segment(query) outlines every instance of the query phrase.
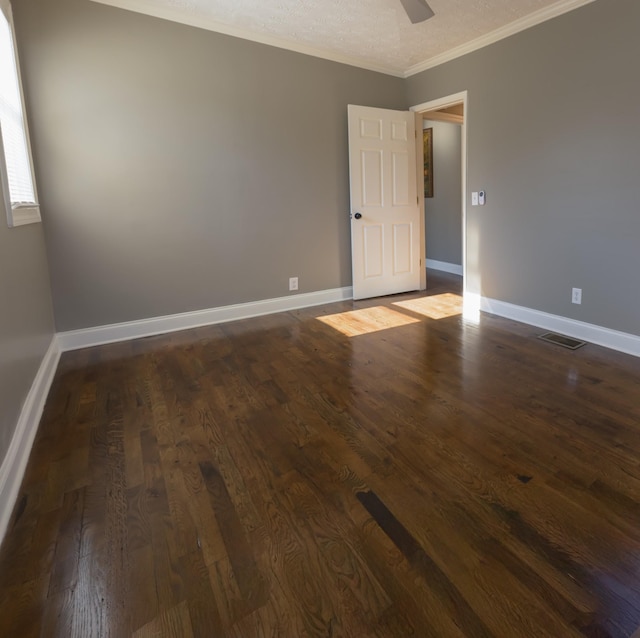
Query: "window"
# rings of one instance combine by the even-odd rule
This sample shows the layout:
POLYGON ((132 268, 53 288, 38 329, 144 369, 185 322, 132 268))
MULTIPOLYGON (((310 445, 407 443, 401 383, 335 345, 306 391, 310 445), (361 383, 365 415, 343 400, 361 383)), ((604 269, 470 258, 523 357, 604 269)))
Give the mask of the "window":
POLYGON ((9 0, 0 0, 0 186, 4 197, 9 226, 17 226, 41 221, 37 196, 23 99, 19 71, 17 51, 15 44, 12 15, 9 0))

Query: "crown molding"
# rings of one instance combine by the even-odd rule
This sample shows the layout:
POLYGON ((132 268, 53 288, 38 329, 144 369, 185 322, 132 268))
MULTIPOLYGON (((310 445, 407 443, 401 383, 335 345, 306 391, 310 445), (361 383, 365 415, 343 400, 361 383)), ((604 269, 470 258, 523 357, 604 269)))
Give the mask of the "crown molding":
POLYGON ((561 0, 561 1, 508 24, 485 35, 410 67, 404 72, 403 77, 407 78, 426 70, 430 69, 490 45, 525 30, 591 3, 596 0, 561 0))
POLYGON ((172 8, 153 6, 148 0, 90 0, 93 2, 147 15, 158 18, 227 35, 319 58, 401 78, 405 76, 402 70, 390 66, 377 64, 365 59, 315 47, 291 40, 236 27, 204 17, 187 16, 177 9, 172 8))

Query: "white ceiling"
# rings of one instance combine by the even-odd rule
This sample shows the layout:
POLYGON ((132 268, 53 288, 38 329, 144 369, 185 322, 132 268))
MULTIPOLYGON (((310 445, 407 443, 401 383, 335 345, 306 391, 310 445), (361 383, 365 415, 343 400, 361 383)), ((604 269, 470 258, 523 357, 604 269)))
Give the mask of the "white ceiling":
POLYGON ((428 21, 414 25, 410 23, 399 0, 93 0, 98 2, 277 46, 390 74, 405 77, 496 41, 595 0, 428 0, 436 15, 428 21))

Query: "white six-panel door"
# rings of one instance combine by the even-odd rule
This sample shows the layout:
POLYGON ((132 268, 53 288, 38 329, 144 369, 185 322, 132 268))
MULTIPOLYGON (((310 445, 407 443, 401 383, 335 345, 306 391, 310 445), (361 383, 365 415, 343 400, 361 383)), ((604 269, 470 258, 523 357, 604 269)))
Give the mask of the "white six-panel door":
POLYGON ((420 215, 418 206, 415 135, 415 117, 413 113, 349 105, 348 110, 350 167, 352 262, 354 299, 360 299, 420 289, 420 215))

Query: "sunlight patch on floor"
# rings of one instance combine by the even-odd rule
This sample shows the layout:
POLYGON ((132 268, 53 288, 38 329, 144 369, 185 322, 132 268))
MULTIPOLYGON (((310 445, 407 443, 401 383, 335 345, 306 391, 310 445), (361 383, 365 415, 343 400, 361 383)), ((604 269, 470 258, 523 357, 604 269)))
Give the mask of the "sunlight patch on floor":
POLYGON ((394 302, 393 305, 434 320, 455 316, 462 314, 463 306, 463 300, 461 296, 453 293, 444 293, 442 294, 403 301, 394 302))
POLYGON ((318 320, 330 326, 348 337, 358 336, 392 328, 418 323, 420 320, 382 306, 367 308, 325 316, 318 317, 318 320))

